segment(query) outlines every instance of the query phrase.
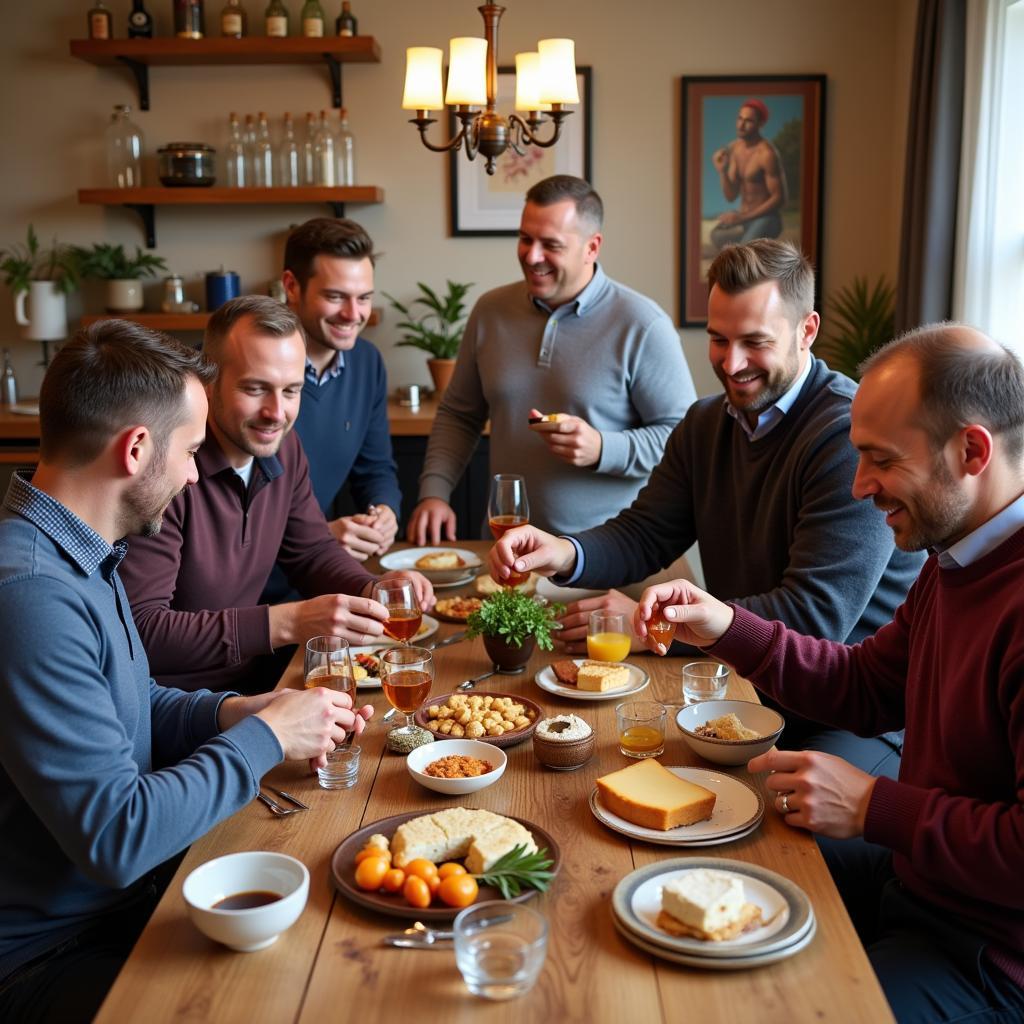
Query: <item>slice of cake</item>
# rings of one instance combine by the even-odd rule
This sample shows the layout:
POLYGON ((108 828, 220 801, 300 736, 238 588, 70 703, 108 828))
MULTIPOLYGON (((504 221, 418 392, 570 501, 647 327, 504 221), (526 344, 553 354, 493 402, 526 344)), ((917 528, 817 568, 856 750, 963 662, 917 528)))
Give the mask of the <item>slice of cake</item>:
POLYGON ((629 671, 625 665, 609 663, 585 663, 579 669, 576 685, 579 690, 595 692, 604 692, 626 686, 629 681, 629 671))
POLYGON ((602 802, 609 810, 630 822, 643 827, 665 830, 709 819, 712 815, 716 799, 714 792, 678 777, 651 757, 599 778, 596 782, 602 802))
POLYGON ((465 857, 467 869, 473 873, 484 873, 499 859, 518 845, 525 846, 528 853, 538 850, 532 834, 518 822, 486 810, 455 807, 414 818, 398 827, 390 843, 395 867, 403 867, 414 859, 423 858, 437 863, 465 857))
POLYGON ((761 913, 759 906, 746 901, 741 877, 728 872, 701 868, 691 870, 667 883, 662 889, 662 909, 657 920, 658 925, 673 935, 687 935, 706 941, 721 941, 733 938, 760 923, 761 913))

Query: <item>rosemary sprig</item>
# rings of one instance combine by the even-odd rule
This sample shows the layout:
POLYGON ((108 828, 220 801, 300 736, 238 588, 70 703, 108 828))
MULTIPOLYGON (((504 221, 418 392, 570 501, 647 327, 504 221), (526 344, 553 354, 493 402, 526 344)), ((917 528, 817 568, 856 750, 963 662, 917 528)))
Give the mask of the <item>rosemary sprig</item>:
POLYGON ((549 870, 553 862, 547 855, 547 848, 528 854, 525 845, 519 844, 496 861, 488 871, 474 876, 483 884, 497 887, 505 900, 520 895, 524 886, 533 888, 543 892, 548 889, 555 873, 549 870))

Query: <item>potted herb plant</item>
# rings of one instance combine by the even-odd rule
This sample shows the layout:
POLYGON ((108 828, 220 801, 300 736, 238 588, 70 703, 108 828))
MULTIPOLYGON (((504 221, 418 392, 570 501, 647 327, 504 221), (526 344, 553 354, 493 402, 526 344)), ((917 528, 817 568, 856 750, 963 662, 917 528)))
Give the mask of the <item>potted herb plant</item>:
POLYGON ((41 247, 33 226, 29 225, 25 243, 0 251, 0 272, 16 298, 15 314, 18 324, 28 328, 27 335, 31 339, 44 341, 64 339, 67 335, 66 295, 77 286, 79 276, 77 262, 72 248, 58 243, 55 238, 50 247, 41 247))
POLYGON ((839 290, 826 304, 823 336, 815 344, 814 353, 825 361, 830 368, 859 381, 859 366, 871 354, 894 337, 895 313, 895 288, 882 276, 871 287, 866 277, 856 277, 851 284, 839 290))
POLYGON ((134 256, 129 255, 122 245, 98 243, 89 248, 76 248, 75 253, 78 260, 80 273, 84 277, 107 281, 106 312, 133 312, 143 308, 143 297, 142 278, 154 276, 157 270, 166 270, 166 264, 163 259, 138 247, 134 256))
POLYGON ((498 668, 506 670, 519 668, 529 660, 536 646, 549 651, 553 648, 551 632, 558 627, 555 621, 565 608, 558 604, 545 604, 513 588, 506 588, 485 599, 479 610, 471 614, 467 621, 467 638, 482 636, 486 651, 498 668))
POLYGON ((432 357, 426 361, 439 396, 446 388, 454 369, 454 363, 463 335, 466 318, 464 300, 473 283, 462 284, 448 280, 446 294, 442 296, 420 281, 416 285, 422 294, 406 305, 385 293, 391 304, 405 319, 396 325, 405 332, 396 344, 400 347, 414 347, 426 352, 432 357), (411 307, 421 306, 426 311, 421 313, 411 307))

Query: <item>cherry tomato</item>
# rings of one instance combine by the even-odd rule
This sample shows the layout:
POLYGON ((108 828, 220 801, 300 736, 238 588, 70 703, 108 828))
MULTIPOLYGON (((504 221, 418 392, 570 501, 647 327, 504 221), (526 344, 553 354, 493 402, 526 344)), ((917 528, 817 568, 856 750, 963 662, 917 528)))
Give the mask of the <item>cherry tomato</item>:
POLYGON ((382 889, 387 892, 392 893, 397 893, 402 891, 406 878, 406 874, 402 869, 396 868, 392 868, 386 872, 382 880, 382 889))
POLYGON ((380 888, 384 878, 389 870, 390 864, 382 857, 371 857, 363 860, 358 864, 355 874, 355 881, 357 886, 366 891, 375 891, 380 888))
POLYGON ((353 860, 356 865, 360 864, 364 860, 373 857, 381 858, 390 862, 392 858, 390 851, 374 846, 367 846, 358 852, 353 860))
POLYGON ((446 862, 438 867, 438 875, 442 880, 450 876, 466 874, 466 869, 462 864, 455 862, 446 862))
POLYGON ((409 875, 406 879, 402 891, 405 899, 411 906, 421 909, 429 907, 432 897, 427 882, 415 875, 409 875))
POLYGON ((432 897, 437 894, 441 884, 441 878, 436 874, 424 880, 427 881, 426 882, 432 897))
POLYGON ((419 877, 427 882, 431 877, 438 878, 438 869, 434 863, 424 858, 417 858, 408 863, 405 867, 406 874, 419 877))
POLYGON ((468 906, 476 900, 478 893, 478 885, 475 878, 471 875, 465 873, 461 874, 451 874, 441 881, 439 892, 439 896, 442 902, 452 907, 463 908, 468 906))

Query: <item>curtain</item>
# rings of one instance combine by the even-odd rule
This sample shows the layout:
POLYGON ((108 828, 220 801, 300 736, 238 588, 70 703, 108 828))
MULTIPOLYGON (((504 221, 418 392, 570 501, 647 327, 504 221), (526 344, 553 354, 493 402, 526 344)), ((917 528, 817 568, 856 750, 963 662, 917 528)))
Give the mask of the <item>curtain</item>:
POLYGON ((947 319, 952 315, 952 292, 962 126, 965 50, 966 0, 919 0, 911 89, 900 258, 896 308, 896 331, 903 331, 924 323, 947 319))

